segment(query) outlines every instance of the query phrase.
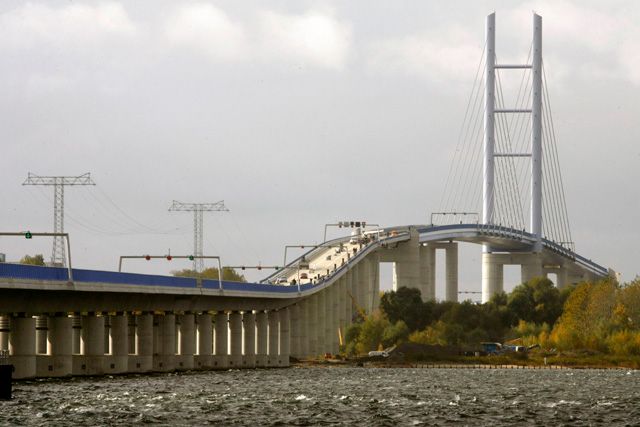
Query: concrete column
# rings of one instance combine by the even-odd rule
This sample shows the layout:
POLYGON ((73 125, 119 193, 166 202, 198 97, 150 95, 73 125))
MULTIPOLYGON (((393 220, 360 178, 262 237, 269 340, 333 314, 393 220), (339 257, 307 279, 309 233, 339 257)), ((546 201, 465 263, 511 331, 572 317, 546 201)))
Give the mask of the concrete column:
POLYGON ((60 314, 49 318, 49 332, 47 338, 47 353, 50 357, 48 361, 47 370, 49 373, 41 376, 50 376, 55 377, 72 375, 72 336, 71 319, 65 314, 60 314))
POLYGON ((360 307, 364 309, 367 313, 371 313, 372 307, 372 300, 370 299, 370 295, 368 291, 370 286, 371 264, 369 257, 366 257, 358 264, 359 270, 358 297, 357 297, 360 307))
POLYGON ((136 316, 132 313, 131 315, 127 316, 128 320, 127 324, 128 334, 127 332, 128 340, 128 348, 129 354, 136 355, 136 316))
POLYGON ((327 350, 326 341, 326 331, 325 333, 326 325, 326 291, 323 290, 315 294, 317 299, 317 306, 316 329, 317 329, 316 336, 316 354, 324 355, 327 350))
POLYGON ((243 336, 244 343, 243 348, 244 357, 243 358, 243 366, 247 368, 252 368, 256 366, 256 315, 251 311, 245 311, 242 316, 243 336))
POLYGON ((345 332, 347 325, 347 310, 346 306, 349 301, 349 298, 346 294, 346 277, 344 276, 339 280, 337 289, 338 309, 338 321, 340 333, 340 337, 342 337, 342 341, 344 341, 345 332))
POLYGON ((420 246, 420 284, 421 296, 423 301, 435 301, 436 297, 436 248, 430 245, 420 246))
POLYGON ((176 346, 176 319, 174 313, 166 313, 158 318, 158 334, 160 342, 158 348, 158 354, 154 358, 154 370, 166 372, 175 370, 176 364, 176 356, 175 352, 176 346))
POLYGON ((318 294, 316 293, 305 299, 308 308, 307 326, 306 325, 308 340, 308 351, 307 355, 312 358, 315 358, 320 352, 318 345, 318 294))
POLYGON ((13 317, 11 323, 11 330, 9 338, 9 349, 11 357, 11 362, 14 366, 14 370, 13 377, 17 379, 32 378, 36 376, 36 332, 35 334, 36 319, 31 317, 13 317))
POLYGON ((351 279, 350 288, 352 297, 352 301, 354 302, 356 306, 361 306, 361 302, 359 299, 359 285, 360 281, 359 277, 360 269, 358 265, 355 265, 350 271, 351 275, 351 279))
POLYGON ((446 253, 446 301, 458 302, 458 243, 453 242, 446 245, 446 253))
POLYGON ((380 264, 380 256, 379 252, 375 252, 370 255, 372 268, 372 275, 371 279, 372 289, 372 312, 377 310, 379 308, 380 300, 380 270, 379 272, 380 264))
POLYGON ((9 346, 10 324, 10 316, 0 316, 0 350, 8 350, 9 346))
POLYGON ((267 366, 278 366, 279 348, 279 316, 278 312, 274 310, 271 310, 267 312, 268 318, 268 353, 267 366))
POLYGON ((289 366, 290 346, 290 312, 289 308, 283 308, 277 312, 279 315, 279 349, 278 366, 283 367, 289 366))
POLYGON ((256 319, 257 329, 256 348, 257 352, 256 357, 256 367, 266 367, 268 360, 268 330, 267 313, 261 310, 256 313, 256 319))
POLYGON ((154 315, 153 318, 153 353, 154 357, 160 354, 161 349, 160 328, 160 315, 154 315))
POLYGON ((232 368, 238 368, 242 367, 242 313, 235 311, 229 315, 230 337, 230 344, 231 352, 229 360, 229 366, 232 368))
POLYGON ((420 276, 420 254, 419 233, 414 229, 409 230, 411 240, 400 243, 397 249, 394 250, 394 257, 396 260, 394 264, 394 274, 393 289, 396 290, 400 287, 419 288, 420 276))
POLYGON ((47 347, 48 325, 48 316, 44 315, 36 316, 36 350, 37 354, 47 354, 47 347))
POLYGON ((196 348, 195 321, 195 316, 191 313, 180 315, 180 325, 178 338, 179 354, 177 366, 178 369, 190 370, 194 368, 194 356, 196 348))
POLYGON ((349 272, 345 276, 344 286, 344 290, 342 298, 344 299, 344 305, 345 327, 345 331, 347 326, 348 326, 352 323, 353 309, 353 304, 351 296, 351 276, 349 272))
POLYGON ((101 375, 104 371, 103 367, 105 351, 104 345, 105 317, 94 314, 82 316, 81 345, 81 352, 84 357, 82 366, 79 371, 83 374, 88 375, 101 375))
POLYGON ((291 328, 290 333, 290 355, 296 358, 300 358, 300 332, 301 326, 300 317, 300 302, 289 307, 290 323, 291 328))
POLYGON ((110 330, 111 326, 110 322, 110 318, 110 316, 103 317, 103 321, 104 325, 103 332, 102 337, 103 335, 103 345, 104 353, 110 353, 110 330))
POLYGON ((324 353, 333 353, 334 320, 334 316, 333 305, 333 297, 332 293, 334 289, 334 284, 328 288, 326 288, 323 292, 325 295, 325 307, 324 312, 325 316, 325 327, 324 331, 325 337, 325 346, 324 353))
POLYGON ((503 265, 495 254, 483 252, 482 255, 482 302, 485 303, 489 301, 494 294, 501 292, 503 292, 503 265))
POLYGON ((542 263, 540 255, 536 253, 531 254, 526 256, 525 262, 521 266, 521 282, 527 282, 534 278, 543 276, 542 263))
POLYGON ((306 358, 310 355, 309 344, 309 298, 301 300, 298 304, 299 304, 300 332, 300 345, 299 358, 306 358))
POLYGON ((563 266, 561 266, 561 268, 556 271, 557 280, 556 287, 561 290, 565 288, 568 284, 568 273, 567 269, 563 266))
POLYGON ((332 354, 337 354, 339 351, 340 316, 341 312, 339 302, 339 293, 340 287, 339 282, 335 282, 331 287, 332 304, 331 315, 331 336, 332 354))
POLYGON ((228 315, 223 311, 216 312, 215 321, 215 354, 213 358, 213 364, 215 368, 226 369, 228 366, 228 331, 229 327, 228 322, 228 315))
POLYGON ((153 370, 154 336, 154 316, 150 313, 143 313, 136 316, 135 345, 135 351, 136 357, 130 361, 129 371, 134 372, 147 372, 153 370))
POLYGON ((195 368, 204 369, 212 367, 213 362, 212 358, 213 346, 213 337, 212 318, 210 314, 206 313, 203 313, 197 316, 197 355, 195 358, 195 368))
POLYGON ((125 313, 110 316, 110 350, 111 356, 109 362, 104 365, 105 371, 112 373, 122 373, 127 372, 128 368, 129 352, 129 340, 128 333, 129 329, 128 324, 129 316, 125 313))
POLYGON ((71 316, 72 322, 72 337, 73 347, 72 351, 74 355, 81 354, 81 335, 82 323, 81 321, 82 317, 78 315, 71 316))

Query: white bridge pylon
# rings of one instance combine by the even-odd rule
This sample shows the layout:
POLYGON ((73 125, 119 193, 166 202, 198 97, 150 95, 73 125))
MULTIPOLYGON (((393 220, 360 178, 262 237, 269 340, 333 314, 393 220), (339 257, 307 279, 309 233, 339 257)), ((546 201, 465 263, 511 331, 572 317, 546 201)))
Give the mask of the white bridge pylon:
MULTIPOLYGON (((534 238, 531 257, 536 257, 542 250, 542 91, 542 17, 533 13, 532 64, 504 65, 496 63, 495 40, 496 31, 495 12, 487 16, 486 25, 485 95, 483 181, 483 201, 482 220, 484 224, 494 224, 495 182, 495 157, 522 157, 527 156, 531 158, 530 177, 530 232, 534 238), (531 69, 532 77, 531 109, 495 109, 495 80, 496 69, 531 69), (531 114, 531 153, 495 153, 495 118, 497 114, 531 114)), ((487 302, 495 293, 503 291, 503 283, 502 264, 492 254, 495 250, 488 244, 484 244, 482 260, 482 301, 487 302)))

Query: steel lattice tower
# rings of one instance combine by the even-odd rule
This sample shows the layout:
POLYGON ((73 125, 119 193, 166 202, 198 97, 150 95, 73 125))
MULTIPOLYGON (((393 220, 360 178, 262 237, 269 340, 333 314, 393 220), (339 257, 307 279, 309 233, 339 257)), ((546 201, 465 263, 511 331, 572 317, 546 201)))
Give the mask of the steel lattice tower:
MULTIPOLYGON (((87 185, 95 185, 90 176, 90 172, 77 176, 39 176, 29 172, 27 178, 22 185, 41 185, 54 187, 54 233, 64 233, 64 186, 87 185)), ((63 241, 63 237, 56 235, 53 239, 53 246, 51 260, 52 265, 66 266, 66 249, 63 241)))
POLYGON ((203 212, 220 211, 228 212, 223 200, 213 203, 184 203, 174 200, 168 211, 185 211, 194 212, 194 249, 193 253, 194 257, 194 270, 197 272, 202 272, 204 265, 204 261, 201 257, 203 256, 203 212))

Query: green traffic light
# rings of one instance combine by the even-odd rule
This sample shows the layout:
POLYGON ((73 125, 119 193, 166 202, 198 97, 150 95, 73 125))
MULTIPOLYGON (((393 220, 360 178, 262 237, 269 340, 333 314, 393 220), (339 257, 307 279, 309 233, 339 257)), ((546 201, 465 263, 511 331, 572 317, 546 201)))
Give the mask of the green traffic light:
POLYGON ((194 256, 192 255, 190 255, 188 259, 191 261, 195 260, 194 259, 194 256))
POLYGON ((25 238, 28 239, 32 239, 32 233, 29 231, 28 230, 25 234, 25 238))

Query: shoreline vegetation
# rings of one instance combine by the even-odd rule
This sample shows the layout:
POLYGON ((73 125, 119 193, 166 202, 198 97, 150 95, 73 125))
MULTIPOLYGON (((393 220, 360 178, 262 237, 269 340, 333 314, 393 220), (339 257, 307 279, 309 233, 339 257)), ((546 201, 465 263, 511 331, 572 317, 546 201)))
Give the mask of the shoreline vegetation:
POLYGON ((466 356, 426 360, 412 360, 396 359, 386 360, 379 358, 330 359, 311 359, 292 362, 291 366, 302 367, 335 367, 354 366, 380 368, 420 368, 427 369, 431 368, 454 369, 545 369, 549 370, 570 369, 604 369, 627 370, 640 370, 640 358, 635 357, 622 359, 616 357, 565 355, 559 355, 547 358, 546 365, 543 356, 529 354, 529 358, 515 358, 507 356, 482 356, 478 357, 466 356))
POLYGON ((610 278, 594 283, 584 282, 558 290, 549 279, 540 277, 518 285, 510 294, 498 293, 488 303, 422 301, 419 290, 404 287, 381 294, 380 308, 368 315, 355 307, 360 314, 346 330, 344 342, 340 349, 340 354, 326 360, 307 361, 302 364, 350 364, 370 366, 417 367, 448 367, 489 366, 513 369, 607 368, 640 369, 640 278, 622 285, 610 278), (503 349, 488 355, 483 343, 503 343, 503 349), (381 356, 368 357, 370 351, 380 351, 386 348, 395 350, 381 356))

